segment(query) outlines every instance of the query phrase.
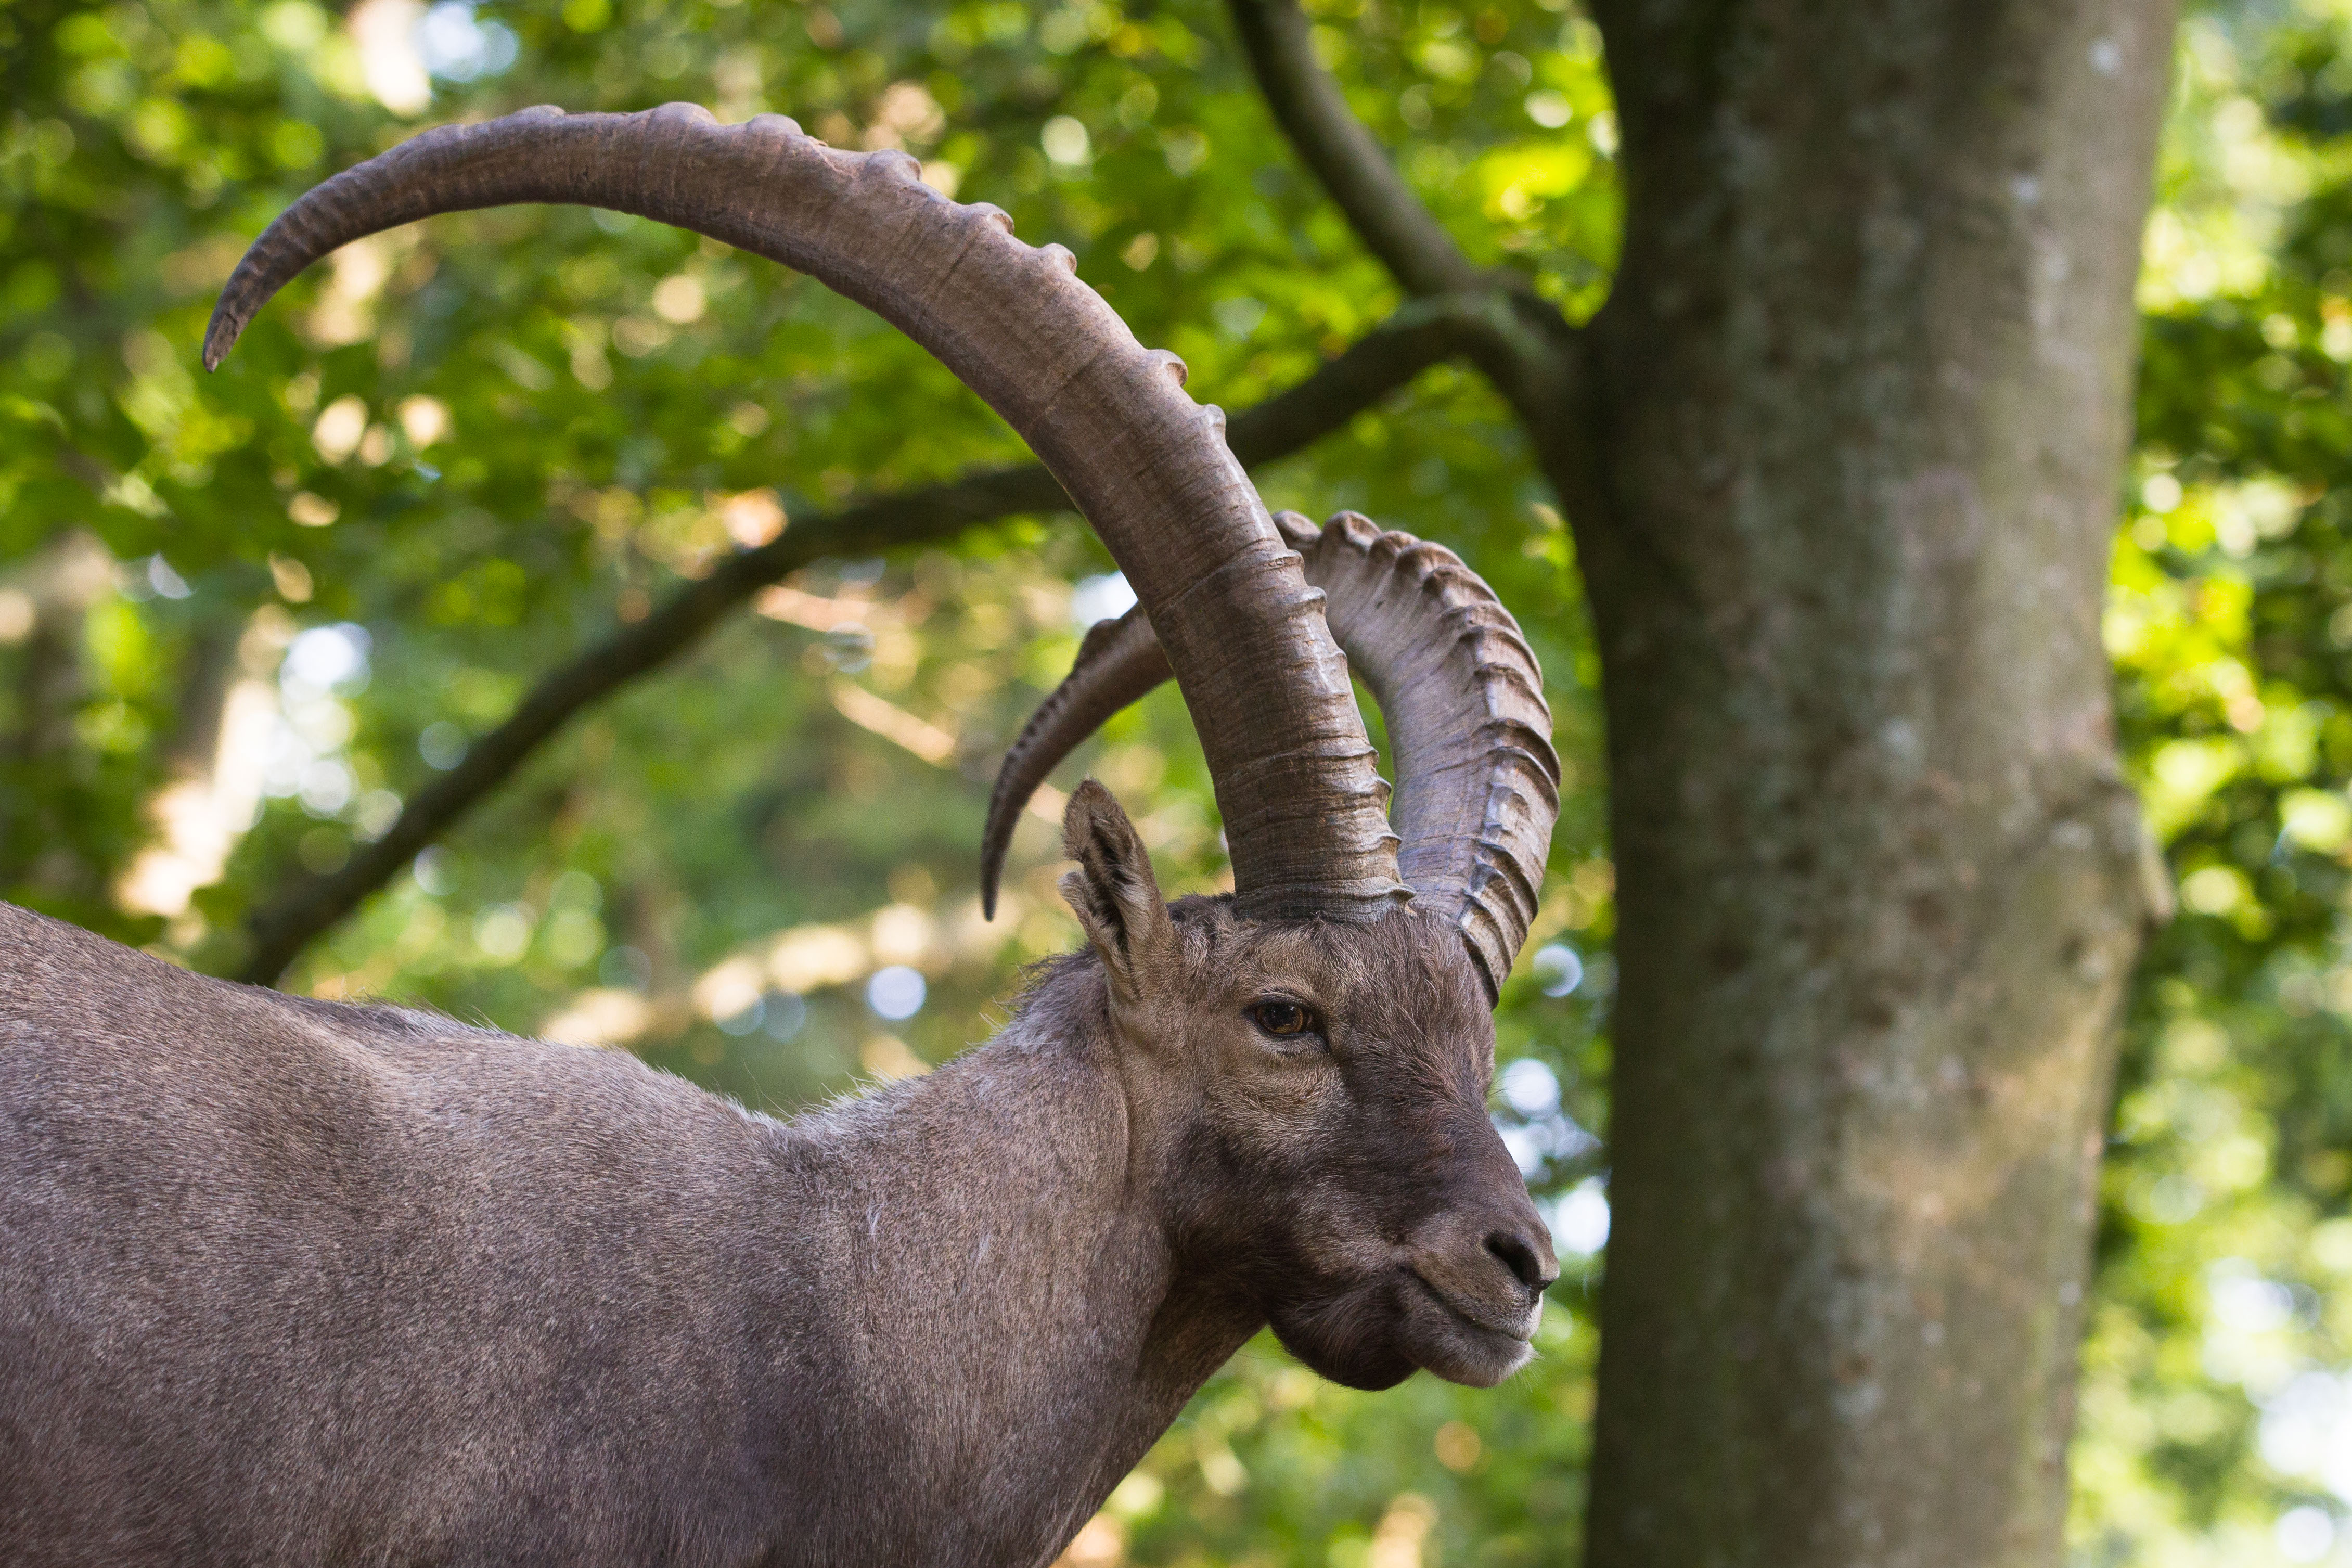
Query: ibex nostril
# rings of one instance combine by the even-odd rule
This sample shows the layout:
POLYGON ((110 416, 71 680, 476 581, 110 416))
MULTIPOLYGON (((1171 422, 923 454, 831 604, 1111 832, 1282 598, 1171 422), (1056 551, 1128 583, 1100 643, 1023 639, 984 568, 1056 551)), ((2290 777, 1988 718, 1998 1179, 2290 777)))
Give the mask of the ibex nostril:
POLYGON ((1541 1292, 1557 1278, 1557 1268, 1549 1268, 1537 1250, 1521 1236, 1509 1232, 1495 1232, 1486 1237, 1486 1248, 1502 1262, 1520 1283, 1531 1291, 1541 1292))

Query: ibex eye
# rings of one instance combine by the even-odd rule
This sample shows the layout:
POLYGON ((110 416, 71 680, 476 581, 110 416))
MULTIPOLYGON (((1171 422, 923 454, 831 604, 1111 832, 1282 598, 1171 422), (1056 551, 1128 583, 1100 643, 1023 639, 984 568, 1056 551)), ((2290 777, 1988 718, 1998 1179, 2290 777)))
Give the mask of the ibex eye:
POLYGON ((1268 1001, 1257 1004, 1249 1011, 1254 1022, 1267 1034, 1278 1037, 1298 1036, 1314 1032, 1315 1017, 1311 1011, 1298 1003, 1284 1001, 1268 1001))

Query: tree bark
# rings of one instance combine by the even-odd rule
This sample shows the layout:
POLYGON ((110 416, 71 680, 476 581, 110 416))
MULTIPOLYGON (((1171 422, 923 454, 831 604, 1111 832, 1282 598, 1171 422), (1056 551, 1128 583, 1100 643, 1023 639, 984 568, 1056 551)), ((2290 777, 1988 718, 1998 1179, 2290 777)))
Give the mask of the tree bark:
POLYGON ((2128 421, 2139 238, 2167 79, 2172 17, 2165 0, 1888 0, 1827 5, 1784 0, 1595 0, 1618 96, 1628 209, 1623 262, 1612 300, 1583 336, 1572 406, 1540 424, 1538 444, 1573 512, 1603 653, 1620 899, 1610 1243, 1587 1560, 1591 1568, 1936 1568, 2059 1562, 2074 1354, 2118 1003, 2152 901, 2135 803, 2118 776, 2099 620, 2128 421))

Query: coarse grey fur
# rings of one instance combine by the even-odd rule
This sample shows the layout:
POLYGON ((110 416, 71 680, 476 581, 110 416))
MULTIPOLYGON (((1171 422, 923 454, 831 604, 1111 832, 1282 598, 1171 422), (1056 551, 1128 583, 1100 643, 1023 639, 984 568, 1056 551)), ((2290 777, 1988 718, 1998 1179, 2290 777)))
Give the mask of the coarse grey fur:
POLYGON ((1066 888, 1091 947, 1046 967, 1000 1036, 928 1077, 779 1123, 615 1053, 522 1040, 405 1008, 331 1005, 198 977, 46 918, 0 904, 0 1561, 11 1564, 1045 1564, 1218 1365, 1265 1321, 1318 1372, 1381 1387, 1420 1367, 1484 1384, 1519 1366, 1554 1268, 1542 1225, 1484 1111, 1494 1042, 1486 1000, 1451 928, 1404 908, 1374 923, 1248 921, 1220 900, 1162 904, 1142 847, 1108 794, 1089 784, 1072 799, 1066 888), (1266 998, 1304 1007, 1316 1030, 1277 1037, 1256 1021, 1266 998))
MULTIPOLYGON (((1487 987, 1525 933, 1523 920, 1483 962, 1443 913, 1475 868, 1404 885, 1370 747, 1316 594, 1171 356, 1146 352, 1057 248, 1020 245, 1001 212, 937 196, 901 154, 838 153, 773 115, 730 128, 688 105, 636 115, 522 114, 428 132, 316 188, 269 227, 232 276, 205 339, 211 366, 276 289, 341 242, 436 213, 520 201, 580 201, 663 218, 808 271, 897 322, 966 379, 1034 447, 1129 572, 1195 712, 1233 843, 1234 898, 1164 905, 1132 826, 1098 784, 1075 791, 1064 827, 1087 952, 1047 969, 1000 1037, 923 1080, 779 1124, 614 1055, 514 1039, 413 1011, 314 1003, 195 977, 44 919, 0 905, 0 1564, 1044 1564, 1211 1373, 1265 1322, 1310 1366, 1358 1387, 1387 1386, 1418 1368, 1489 1384, 1523 1363, 1554 1266, 1541 1223, 1484 1109, 1494 1049, 1487 987)), ((1493 717, 1477 666, 1417 674, 1412 698, 1493 717)), ((1509 824, 1537 872, 1556 800, 1509 824)), ((1400 631, 1455 637, 1441 594, 1400 631)), ((1444 773, 1481 731, 1412 764, 1444 773)))

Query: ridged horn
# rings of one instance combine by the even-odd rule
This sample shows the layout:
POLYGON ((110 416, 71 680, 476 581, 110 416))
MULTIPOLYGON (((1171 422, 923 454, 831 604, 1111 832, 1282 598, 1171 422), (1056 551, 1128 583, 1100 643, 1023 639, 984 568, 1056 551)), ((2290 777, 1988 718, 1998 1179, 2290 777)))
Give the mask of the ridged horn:
POLYGON ((321 184, 278 217, 252 247, 226 286, 205 336, 205 363, 215 367, 257 308, 309 264, 359 237, 446 212, 533 202, 592 205, 665 221, 798 268, 877 312, 939 357, 1021 434, 1094 526, 1151 616, 1198 728, 1224 816, 1240 906, 1253 916, 1371 918, 1404 897, 1375 763, 1320 605, 1223 438, 1223 415, 1183 394, 1181 362, 1141 347, 1115 312, 1076 276, 1068 250, 1018 242, 1002 210, 954 203, 920 184, 917 162, 900 152, 849 153, 826 147, 779 115, 724 127, 697 106, 672 105, 631 116, 534 109, 494 121, 434 129, 321 184))
POLYGON ((981 891, 984 917, 993 919, 1002 871, 1016 818, 1052 769, 1074 747, 1114 715, 1173 676, 1167 658, 1139 603, 1120 616, 1096 623, 1082 640, 1070 678, 1064 680, 1032 716, 1003 762, 992 790, 983 839, 981 891), (1089 679, 1078 679, 1080 671, 1091 672, 1089 679))
MULTIPOLYGON (((1446 549, 1342 511, 1321 529, 1288 511, 1275 518, 1286 539, 1301 552, 1307 583, 1325 591, 1328 626, 1386 717, 1397 778, 1393 819, 1402 840, 1399 866, 1418 906, 1456 924, 1493 996, 1496 995, 1534 918, 1552 826, 1559 811, 1559 772, 1538 666, 1514 620, 1487 584, 1446 549)), ((982 895, 990 908, 1012 829, 1024 805, 1054 766, 1109 716, 1169 677, 1167 662, 1141 606, 1089 632, 1069 676, 1043 704, 1008 752, 996 783, 983 848, 982 895)))

